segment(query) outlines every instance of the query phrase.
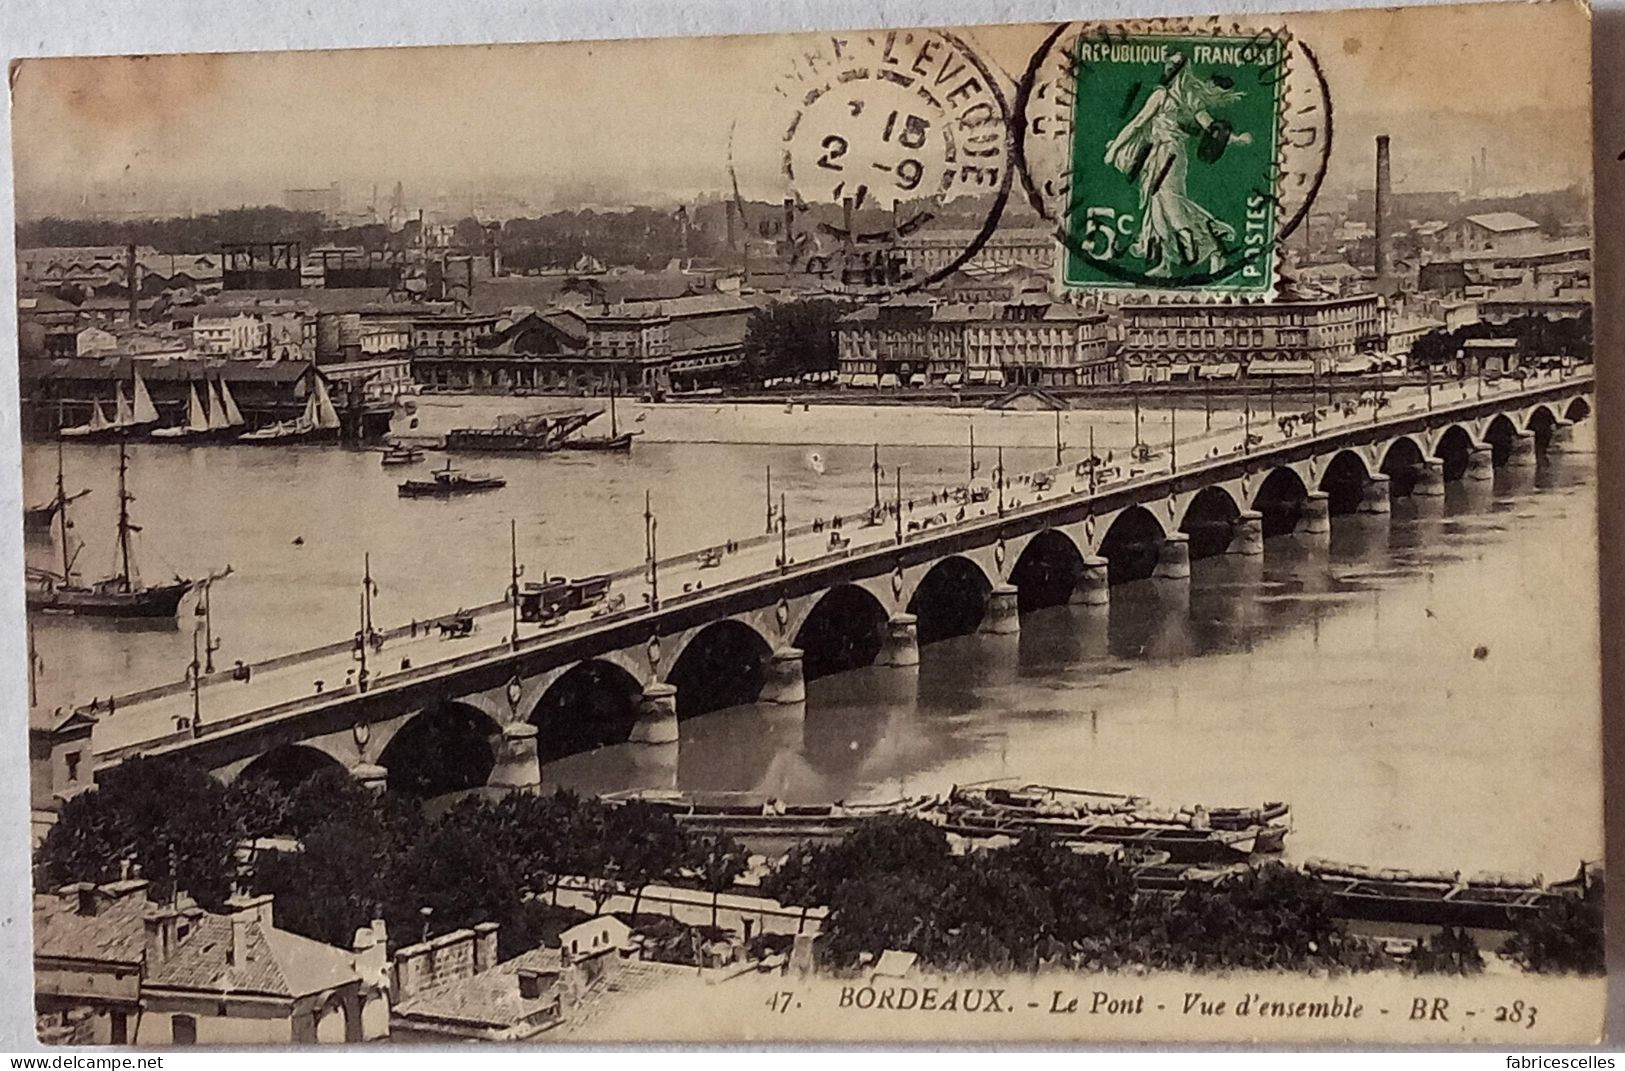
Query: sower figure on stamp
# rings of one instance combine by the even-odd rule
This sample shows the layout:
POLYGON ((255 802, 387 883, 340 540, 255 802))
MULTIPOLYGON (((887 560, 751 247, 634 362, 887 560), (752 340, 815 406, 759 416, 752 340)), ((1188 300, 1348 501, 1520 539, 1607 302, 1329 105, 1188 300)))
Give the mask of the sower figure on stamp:
POLYGON ((1228 122, 1212 117, 1209 110, 1242 98, 1223 75, 1204 82, 1190 71, 1187 56, 1178 53, 1165 64, 1161 83, 1153 89, 1141 109, 1106 147, 1105 162, 1138 184, 1141 222, 1131 253, 1151 265, 1146 275, 1167 278, 1174 270, 1207 261, 1215 272, 1220 268, 1221 241, 1235 238, 1235 230, 1187 196, 1188 138, 1198 137, 1197 157, 1210 164, 1218 159, 1227 143, 1250 144, 1250 132, 1233 132, 1228 122))

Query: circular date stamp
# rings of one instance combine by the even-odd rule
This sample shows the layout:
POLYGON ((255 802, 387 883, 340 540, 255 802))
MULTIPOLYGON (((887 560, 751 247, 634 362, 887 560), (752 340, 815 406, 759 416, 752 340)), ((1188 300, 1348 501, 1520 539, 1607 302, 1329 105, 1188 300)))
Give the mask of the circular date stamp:
POLYGON ((959 36, 942 30, 893 30, 840 34, 808 39, 778 84, 784 114, 778 163, 785 192, 785 251, 793 269, 832 291, 884 295, 920 289, 946 276, 972 258, 990 236, 1013 186, 1015 146, 1007 98, 992 70, 959 36), (909 254, 908 238, 930 227, 950 244, 926 257, 909 254), (968 215, 970 226, 943 226, 946 217, 961 219, 968 215))
POLYGON ((1174 20, 1105 24, 1067 24, 1054 29, 1034 55, 1017 91, 1015 106, 1022 120, 1017 152, 1024 191, 1035 210, 1053 227, 1061 247, 1060 282, 1074 288, 1167 289, 1271 298, 1277 290, 1280 244, 1304 219, 1324 179, 1332 138, 1332 107, 1327 85, 1311 48, 1278 25, 1252 26, 1218 19, 1196 22, 1174 20))

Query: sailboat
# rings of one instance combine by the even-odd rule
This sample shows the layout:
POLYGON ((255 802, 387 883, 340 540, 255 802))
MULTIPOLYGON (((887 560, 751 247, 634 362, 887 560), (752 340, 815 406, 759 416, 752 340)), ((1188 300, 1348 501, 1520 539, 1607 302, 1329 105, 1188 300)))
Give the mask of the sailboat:
POLYGON ((159 416, 140 372, 139 366, 133 366, 133 400, 130 426, 132 430, 150 428, 158 423, 159 416))
POLYGON ((302 442, 327 441, 336 438, 341 423, 323 379, 314 375, 304 411, 295 420, 278 422, 240 435, 236 441, 248 444, 283 445, 302 442))
POLYGON ((116 433, 114 423, 108 419, 99 400, 93 403, 92 417, 86 424, 70 427, 64 427, 59 430, 59 437, 92 441, 113 437, 116 433))
POLYGON ((633 436, 641 432, 619 433, 618 426, 616 404, 616 382, 611 376, 610 383, 610 405, 611 427, 609 436, 577 436, 564 440, 563 445, 565 449, 607 452, 629 452, 633 436))
POLYGON ((62 447, 59 440, 58 447, 58 470, 56 480, 55 494, 50 501, 41 505, 25 507, 24 516, 24 532, 41 534, 50 532, 60 511, 68 504, 90 493, 87 488, 70 495, 65 490, 62 447))
POLYGON ((152 439, 165 441, 182 440, 195 441, 207 436, 211 426, 208 416, 205 412, 194 383, 189 386, 189 390, 186 422, 181 425, 156 429, 152 433, 152 439))
POLYGON ((94 403, 91 419, 87 424, 59 429, 59 437, 90 441, 134 438, 146 432, 156 424, 159 418, 138 367, 132 366, 133 380, 132 396, 127 396, 122 381, 116 385, 114 416, 112 420, 108 420, 99 400, 94 403))
POLYGON ((239 428, 243 426, 245 421, 230 391, 229 385, 225 379, 218 380, 220 402, 223 408, 226 425, 231 428, 239 428))
POLYGON ((62 560, 62 573, 30 568, 25 600, 29 609, 94 616, 157 618, 174 616, 180 602, 197 581, 176 576, 171 582, 149 586, 141 584, 132 554, 130 535, 141 530, 130 521, 129 506, 135 497, 127 491, 128 454, 124 443, 120 443, 118 482, 119 511, 117 525, 118 570, 114 575, 86 584, 78 583, 72 569, 78 552, 72 548, 69 537, 71 526, 65 505, 57 511, 62 560))

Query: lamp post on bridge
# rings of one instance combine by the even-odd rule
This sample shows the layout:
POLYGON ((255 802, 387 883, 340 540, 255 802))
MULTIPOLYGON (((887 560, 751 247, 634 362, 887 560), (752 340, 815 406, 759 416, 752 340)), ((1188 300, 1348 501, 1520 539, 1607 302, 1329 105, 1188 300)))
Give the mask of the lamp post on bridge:
POLYGON ((1091 423, 1089 430, 1089 491, 1092 497, 1096 491, 1098 460, 1095 450, 1094 430, 1091 423))
POLYGON ((374 639, 375 634, 372 623, 372 598, 376 591, 376 585, 370 574, 370 552, 364 555, 364 571, 359 610, 359 628, 356 636, 354 655, 359 661, 357 680, 359 692, 366 692, 369 676, 367 665, 367 652, 374 639))
POLYGON ((873 447, 872 473, 873 481, 873 510, 878 521, 881 512, 880 481, 882 470, 879 459, 879 453, 878 442, 873 447))
POLYGON ((203 646, 204 664, 202 672, 212 674, 215 670, 213 655, 221 646, 212 633, 212 601, 211 597, 213 577, 212 576, 204 582, 197 614, 203 618, 204 638, 203 646))
POLYGON ((1177 471, 1177 405, 1171 403, 1170 408, 1170 473, 1177 471))
POLYGON ((771 471, 770 463, 766 468, 765 493, 765 531, 770 535, 773 530, 774 516, 771 471))
POLYGON ((511 626, 510 649, 516 649, 518 645, 520 622, 520 592, 519 583, 524 569, 518 562, 517 549, 516 520, 510 518, 510 545, 511 549, 510 578, 511 626))
POLYGON ((1055 412, 1055 464, 1058 469, 1062 465, 1063 453, 1062 424, 1061 413, 1059 408, 1055 412))
POLYGON ((1318 357, 1311 356, 1311 403, 1309 412, 1312 436, 1318 435, 1318 357))
POLYGON ((190 734, 195 740, 200 734, 200 676, 199 635, 196 627, 193 634, 192 657, 187 670, 192 702, 192 716, 190 726, 190 734))
POLYGON ((902 518, 903 508, 901 484, 901 473, 902 465, 894 465, 895 491, 895 540, 898 545, 902 544, 904 535, 902 518))
POLYGON ((780 573, 787 571, 789 563, 787 547, 787 516, 784 495, 781 491, 778 519, 781 546, 780 563, 780 573))
POLYGON ((969 425, 969 472, 967 485, 975 480, 978 466, 976 460, 976 446, 974 432, 974 423, 972 419, 969 425))
POLYGON ((1243 425, 1244 435, 1242 449, 1244 456, 1249 454, 1251 445, 1250 421, 1251 417, 1250 406, 1250 382, 1244 379, 1244 412, 1243 425))
POLYGON ((1000 517, 1004 516, 1005 509, 1004 504, 1004 492, 1005 470, 1003 462, 1003 449, 1002 445, 997 448, 996 484, 997 488, 997 512, 1000 517))
POLYGON ((659 605, 658 588, 658 564, 656 546, 657 521, 652 512, 651 493, 646 489, 644 514, 646 541, 646 558, 650 590, 649 594, 651 610, 658 610, 659 605))

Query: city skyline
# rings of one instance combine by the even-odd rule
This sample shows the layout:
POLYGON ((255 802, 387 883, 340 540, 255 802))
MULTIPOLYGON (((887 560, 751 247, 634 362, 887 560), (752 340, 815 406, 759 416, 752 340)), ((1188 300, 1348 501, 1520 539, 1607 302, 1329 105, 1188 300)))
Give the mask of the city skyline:
MULTIPOLYGON (((730 162, 750 195, 773 201, 784 192, 778 161, 785 99, 778 90, 796 50, 822 36, 756 36, 304 52, 57 58, 21 61, 13 84, 18 219, 77 214, 206 211, 245 204, 281 204, 288 189, 340 184, 348 210, 364 207, 375 184, 385 200, 397 181, 407 188, 411 202, 500 199, 532 211, 667 203, 720 194, 730 188, 730 162)), ((1476 51, 1451 48, 1452 38, 1481 32, 1477 8, 1293 15, 1289 28, 1314 48, 1327 75, 1337 120, 1327 191, 1369 188, 1371 136, 1392 135, 1396 190, 1465 189, 1474 152, 1490 148, 1486 188, 1514 184, 1523 191, 1589 184, 1590 118, 1582 104, 1531 106, 1529 101, 1581 101, 1588 78, 1574 69, 1587 44, 1566 22, 1548 20, 1532 35, 1530 9, 1512 4, 1493 15, 1500 37, 1519 40, 1523 75, 1515 89, 1483 74, 1476 51)), ((1044 26, 976 27, 964 36, 995 73, 1009 97, 1044 26)))

